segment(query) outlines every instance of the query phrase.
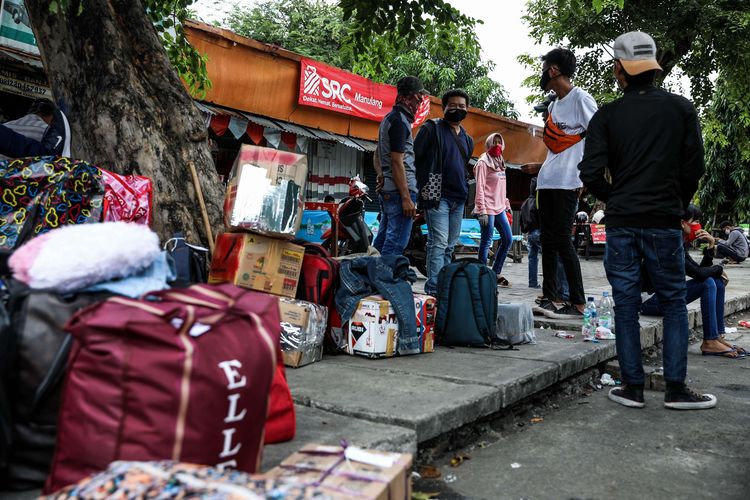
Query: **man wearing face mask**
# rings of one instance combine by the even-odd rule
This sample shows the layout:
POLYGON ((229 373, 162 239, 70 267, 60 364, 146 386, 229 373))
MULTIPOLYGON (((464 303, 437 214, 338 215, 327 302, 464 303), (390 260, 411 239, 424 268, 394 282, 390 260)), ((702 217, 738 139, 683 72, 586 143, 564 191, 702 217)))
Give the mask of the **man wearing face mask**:
POLYGON ((694 107, 687 99, 654 86, 655 74, 662 69, 656 59, 656 45, 650 36, 641 32, 629 32, 617 38, 613 46, 615 76, 624 93, 622 97, 602 107, 591 120, 583 159, 579 165, 581 178, 591 193, 606 204, 607 234, 605 268, 615 303, 616 344, 623 385, 609 391, 609 399, 627 407, 644 408, 643 390, 645 379, 641 358, 639 311, 641 306, 642 268, 647 272, 663 315, 663 363, 666 386, 664 405, 668 408, 685 410, 711 408, 716 405, 716 397, 694 392, 685 386, 689 332, 686 304, 685 262, 681 221, 704 173, 704 153, 698 116, 694 107), (611 180, 605 175, 608 169, 611 180))
POLYGON ((728 239, 719 239, 717 242, 717 255, 724 258, 724 264, 737 264, 743 262, 748 256, 749 251, 748 242, 742 229, 733 225, 731 221, 725 220, 720 223, 719 226, 728 239))
POLYGON ((454 248, 459 238, 468 191, 467 173, 469 161, 474 148, 474 141, 461 125, 467 114, 469 103, 468 94, 462 90, 454 89, 445 93, 442 98, 444 118, 430 120, 421 127, 415 141, 415 151, 420 207, 425 210, 425 216, 428 226, 427 261, 428 280, 425 285, 425 293, 436 296, 438 274, 443 267, 451 262, 454 248))
POLYGON ((583 155, 586 131, 589 121, 596 111, 597 105, 591 95, 570 83, 576 68, 575 55, 568 49, 556 48, 542 57, 543 62, 540 86, 545 92, 554 91, 557 99, 548 106, 543 138, 549 152, 541 167, 537 180, 538 210, 541 233, 543 281, 543 298, 534 308, 534 312, 553 318, 582 318, 585 298, 579 260, 571 237, 579 194, 582 184, 578 174, 577 166, 583 155), (558 309, 555 304, 563 298, 559 296, 558 267, 561 262, 569 287, 569 303, 558 309))
POLYGON ((397 99, 392 111, 388 113, 380 124, 378 144, 374 157, 374 164, 378 177, 379 196, 382 209, 379 233, 372 245, 383 255, 401 255, 408 243, 413 220, 416 214, 416 205, 417 187, 412 130, 412 124, 418 108, 427 93, 419 79, 408 75, 397 82, 397 99))

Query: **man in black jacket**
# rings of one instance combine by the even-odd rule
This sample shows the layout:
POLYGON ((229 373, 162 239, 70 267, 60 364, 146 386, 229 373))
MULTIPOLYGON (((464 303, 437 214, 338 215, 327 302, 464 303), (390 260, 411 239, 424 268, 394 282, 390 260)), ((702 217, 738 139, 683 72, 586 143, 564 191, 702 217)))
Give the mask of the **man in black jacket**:
POLYGON ((452 260, 453 252, 459 238, 465 205, 468 195, 467 171, 474 147, 473 139, 460 124, 466 118, 469 104, 469 96, 463 90, 455 89, 447 91, 442 97, 444 118, 426 122, 420 129, 414 142, 415 161, 417 173, 418 197, 419 206, 423 209, 428 226, 427 259, 428 280, 425 284, 425 294, 437 295, 437 283, 440 270, 452 260))
POLYGON ((652 38, 643 32, 629 32, 617 38, 614 45, 614 74, 625 95, 600 108, 589 124, 584 156, 579 166, 581 180, 596 197, 606 203, 607 235, 605 267, 615 300, 616 342, 623 386, 611 390, 608 397, 623 406, 644 408, 643 390, 645 378, 641 360, 640 327, 638 318, 641 301, 641 266, 645 267, 653 283, 664 317, 663 365, 666 384, 665 407, 675 409, 698 409, 715 407, 715 396, 698 394, 686 387, 688 328, 683 240, 680 222, 704 172, 702 139, 696 110, 689 101, 654 86, 655 73, 661 69, 656 59, 656 47, 652 38), (608 169, 611 181, 604 175, 608 169))

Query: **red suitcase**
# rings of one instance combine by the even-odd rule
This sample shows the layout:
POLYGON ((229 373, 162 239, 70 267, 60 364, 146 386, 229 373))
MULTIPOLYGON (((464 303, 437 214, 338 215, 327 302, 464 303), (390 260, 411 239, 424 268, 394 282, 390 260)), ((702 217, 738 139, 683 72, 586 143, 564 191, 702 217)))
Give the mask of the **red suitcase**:
POLYGON ((67 328, 76 341, 70 356, 60 415, 56 452, 44 492, 50 493, 105 467, 114 460, 153 460, 168 459, 199 464, 232 466, 243 471, 255 472, 260 463, 270 388, 276 372, 280 330, 277 297, 224 284, 215 286, 197 285, 187 289, 156 292, 141 300, 113 298, 83 310, 71 319, 67 328))

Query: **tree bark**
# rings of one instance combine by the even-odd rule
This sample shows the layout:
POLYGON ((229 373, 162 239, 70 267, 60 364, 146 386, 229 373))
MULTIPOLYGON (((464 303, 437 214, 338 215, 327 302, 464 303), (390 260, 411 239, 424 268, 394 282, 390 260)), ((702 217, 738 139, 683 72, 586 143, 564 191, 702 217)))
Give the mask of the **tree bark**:
POLYGON ((220 227, 223 189, 209 152, 206 128, 201 115, 172 66, 140 0, 86 0, 81 14, 77 15, 77 3, 57 14, 49 12, 49 0, 25 0, 50 85, 56 99, 62 97, 68 105, 74 158, 86 160, 118 173, 134 173, 150 177, 154 184, 154 230, 165 240, 175 231, 184 231, 189 241, 208 243, 188 163, 193 162, 199 174, 210 220, 215 232, 220 227))

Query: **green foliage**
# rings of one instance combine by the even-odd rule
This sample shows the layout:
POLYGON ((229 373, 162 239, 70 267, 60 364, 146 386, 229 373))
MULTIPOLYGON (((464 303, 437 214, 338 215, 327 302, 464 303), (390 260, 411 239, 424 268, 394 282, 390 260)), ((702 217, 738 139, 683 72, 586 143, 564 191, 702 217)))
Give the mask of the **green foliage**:
MULTIPOLYGON (((566 46, 577 52, 580 67, 577 84, 590 91, 599 102, 605 102, 616 95, 616 84, 611 72, 612 42, 619 35, 630 30, 643 30, 655 39, 658 50, 657 57, 667 77, 678 65, 691 82, 691 96, 699 107, 706 105, 712 96, 713 86, 710 76, 716 71, 731 64, 747 52, 750 41, 750 2, 739 0, 529 0, 525 20, 530 25, 532 37, 540 43, 566 46)), ((538 62, 534 65, 537 72, 540 66, 538 62)))
MULTIPOLYGON (((175 69, 186 84, 191 94, 202 97, 211 87, 206 67, 207 58, 194 49, 188 42, 184 31, 183 24, 190 14, 189 6, 193 4, 196 0, 142 0, 146 12, 163 44, 169 58, 175 69)), ((50 0, 49 5, 50 12, 61 14, 80 15, 84 8, 84 0, 50 0)))
MULTIPOLYGON (((747 189, 750 184, 750 104, 747 93, 747 84, 740 83, 742 78, 728 78, 724 74, 717 79, 714 97, 704 117, 703 124, 706 153, 706 173, 702 179, 698 195, 698 200, 705 214, 716 214, 717 219, 728 217, 740 222, 750 222, 750 194, 747 189)), ((737 72, 744 76, 749 68, 747 61, 738 63, 737 72)))
MULTIPOLYGON (((394 83, 405 75, 417 75, 430 93, 439 96, 445 90, 455 87, 465 88, 473 105, 491 112, 514 118, 518 116, 503 87, 488 76, 494 68, 493 63, 481 61, 473 25, 452 35, 457 40, 441 39, 438 44, 435 33, 446 28, 438 28, 434 19, 427 18, 422 21, 430 28, 422 33, 416 27, 403 37, 372 36, 364 46, 357 46, 362 27, 372 33, 395 28, 399 21, 395 18, 385 21, 383 26, 364 26, 364 20, 352 16, 345 18, 344 2, 339 6, 330 4, 323 0, 267 0, 249 9, 234 8, 225 22, 229 29, 239 34, 284 48, 381 82, 394 83)), ((398 16, 408 18, 414 14, 410 7, 405 11, 399 11, 398 16)), ((412 17, 414 27, 419 23, 412 17)))

